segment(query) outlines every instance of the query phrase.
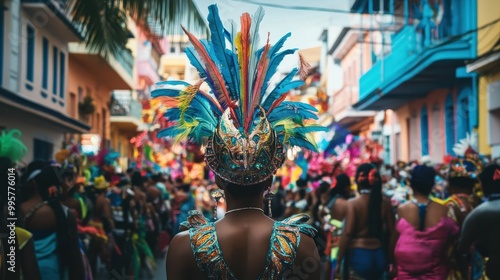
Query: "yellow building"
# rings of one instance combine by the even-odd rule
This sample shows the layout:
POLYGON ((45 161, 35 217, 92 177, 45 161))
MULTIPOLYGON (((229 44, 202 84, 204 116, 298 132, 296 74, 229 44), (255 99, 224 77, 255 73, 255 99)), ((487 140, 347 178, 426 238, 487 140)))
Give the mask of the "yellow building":
POLYGON ((478 40, 477 52, 478 58, 467 65, 467 72, 475 72, 479 74, 479 121, 478 132, 479 150, 480 154, 491 155, 493 159, 500 156, 500 117, 500 45, 498 42, 500 31, 500 22, 492 23, 500 17, 500 10, 491 7, 498 7, 498 0, 477 0, 477 7, 478 14, 477 19, 477 25, 479 29, 477 36, 478 40))

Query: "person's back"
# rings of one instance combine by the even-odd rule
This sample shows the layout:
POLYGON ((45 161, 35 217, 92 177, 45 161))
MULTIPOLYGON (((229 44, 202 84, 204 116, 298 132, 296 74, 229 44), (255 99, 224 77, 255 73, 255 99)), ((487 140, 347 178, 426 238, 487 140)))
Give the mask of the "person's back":
POLYGON ((500 221, 500 165, 494 164, 485 168, 479 177, 485 194, 488 200, 477 207, 467 216, 463 224, 461 239, 459 245, 459 250, 461 254, 469 254, 472 243, 482 257, 487 258, 485 265, 485 271, 487 276, 491 279, 500 279, 500 223, 495 221, 500 221))
MULTIPOLYGON (((294 216, 292 220, 274 221, 257 211, 241 211, 233 214, 216 223, 204 221, 201 226, 182 232, 175 236, 169 249, 169 255, 175 255, 185 257, 168 263, 166 271, 176 279, 205 279, 207 274, 211 275, 211 279, 222 279, 226 276, 230 279, 278 279, 275 277, 282 277, 287 273, 298 276, 302 279, 318 279, 320 261, 316 246, 311 236, 302 232, 311 232, 309 226, 297 224, 294 216), (214 242, 208 242, 203 248, 194 249, 200 242, 207 239, 214 242), (209 271, 203 271, 198 268, 203 267, 209 271), (299 269, 292 270, 292 266, 299 269)), ((198 223, 204 217, 195 215, 198 223)))
POLYGON ((391 205, 389 200, 382 197, 382 187, 380 177, 374 165, 370 164, 363 164, 358 167, 356 174, 356 181, 361 195, 348 201, 347 208, 346 220, 340 241, 339 250, 337 256, 338 262, 336 270, 336 274, 341 272, 340 262, 344 261, 343 272, 344 276, 353 278, 360 277, 364 279, 379 279, 383 274, 387 267, 388 262, 392 261, 392 257, 389 249, 389 239, 394 229, 394 217, 391 210, 391 205))
POLYGON ((414 193, 414 197, 411 201, 399 206, 397 212, 399 219, 396 226, 398 234, 397 242, 395 246, 394 254, 397 262, 397 275, 398 279, 445 279, 449 270, 447 251, 450 243, 458 232, 459 228, 452 219, 448 217, 448 207, 432 201, 429 196, 435 183, 435 169, 424 165, 418 165, 411 170, 410 185, 414 193))
POLYGON ((399 236, 395 249, 395 257, 397 261, 398 271, 398 279, 414 279, 419 276, 423 279, 444 279, 448 272, 448 266, 446 262, 448 245, 453 236, 457 234, 459 229, 451 219, 447 215, 448 211, 448 207, 432 202, 428 202, 428 204, 418 204, 415 202, 408 202, 398 207, 398 213, 399 219, 396 226, 399 236), (426 207, 426 213, 422 224, 419 212, 422 207, 426 207))
POLYGON ((80 253, 78 241, 76 221, 75 217, 71 214, 66 206, 62 206, 57 198, 60 194, 59 182, 54 168, 48 167, 43 169, 39 175, 34 178, 37 184, 37 190, 33 196, 24 202, 21 206, 22 211, 24 215, 24 224, 27 230, 31 232, 33 236, 35 252, 38 262, 42 279, 57 279, 62 277, 62 273, 66 273, 71 279, 83 279, 83 265, 80 253))
MULTIPOLYGON (((357 244, 361 247, 374 249, 379 247, 382 245, 379 237, 374 237, 370 235, 369 222, 368 224, 369 216, 368 217, 369 209, 369 202, 370 196, 362 196, 352 199, 348 202, 351 206, 353 208, 354 214, 356 217, 353 234, 353 243, 357 244)), ((387 217, 391 207, 390 202, 387 198, 382 198, 382 210, 381 217, 387 217)), ((387 226, 386 219, 383 219, 383 223, 386 228, 387 226)))

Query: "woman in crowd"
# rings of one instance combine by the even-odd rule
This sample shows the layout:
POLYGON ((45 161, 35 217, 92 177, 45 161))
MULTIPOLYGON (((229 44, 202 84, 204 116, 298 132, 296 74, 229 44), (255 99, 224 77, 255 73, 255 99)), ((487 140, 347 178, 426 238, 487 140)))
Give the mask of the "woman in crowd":
POLYGON ((57 166, 44 167, 34 179, 36 186, 36 190, 33 196, 26 200, 21 206, 24 216, 24 221, 26 228, 33 234, 35 250, 42 279, 84 279, 84 274, 83 263, 80 252, 78 237, 76 220, 74 216, 69 212, 68 208, 60 203, 61 187, 60 175, 61 171, 57 166))
POLYGON ((391 205, 389 200, 382 197, 382 182, 375 166, 367 163, 359 165, 355 176, 360 196, 351 200, 347 204, 347 209, 345 225, 341 236, 337 258, 336 274, 340 276, 342 260, 343 262, 343 274, 345 279, 360 277, 364 279, 380 279, 389 266, 393 262, 392 251, 389 247, 389 239, 394 233, 394 216, 391 210, 391 205))
POLYGON ((429 199, 429 195, 434 185, 436 172, 433 168, 423 165, 419 165, 412 170, 410 178, 410 185, 413 191, 414 197, 411 201, 404 204, 398 207, 398 221, 396 226, 398 234, 396 236, 397 241, 395 249, 395 257, 397 264, 397 271, 394 271, 398 280, 411 279, 445 279, 449 271, 449 264, 447 261, 447 249, 451 241, 455 238, 459 231, 459 227, 447 216, 448 208, 429 199))
POLYGON ((325 252, 329 257, 330 261, 326 268, 326 275, 329 275, 331 280, 335 278, 335 269, 337 265, 337 257, 339 241, 342 232, 343 224, 347 211, 347 200, 349 199, 351 191, 351 179, 344 173, 335 176, 335 182, 329 192, 329 200, 324 209, 327 216, 327 221, 330 225, 327 238, 327 244, 325 252))
POLYGON ((20 196, 19 188, 15 185, 10 186, 9 182, 18 182, 19 177, 17 173, 9 171, 9 168, 14 168, 15 164, 10 157, 0 155, 0 178, 1 182, 5 182, 2 186, 0 194, 0 276, 1 279, 32 279, 36 280, 41 279, 40 272, 37 262, 32 234, 21 227, 17 226, 13 229, 15 230, 16 242, 13 244, 9 242, 9 238, 12 228, 8 227, 8 223, 7 219, 13 211, 16 216, 18 226, 22 220, 20 215, 18 206, 13 209, 8 207, 10 200, 16 203, 20 196), (11 248, 14 247, 15 260, 14 263, 10 263, 11 248), (15 267, 15 271, 8 270, 9 267, 15 267), (8 178, 14 176, 13 180, 8 178))
MULTIPOLYGON (((446 203, 449 208, 448 215, 456 224, 460 228, 468 215, 477 205, 476 201, 473 196, 473 189, 478 182, 477 177, 482 168, 482 163, 473 154, 469 154, 465 157, 459 157, 452 160, 450 164, 443 168, 447 178, 447 190, 450 196, 446 203)), ((449 254, 452 261, 450 274, 447 279, 462 279, 471 274, 482 274, 482 262, 476 250, 473 254, 474 256, 473 263, 469 266, 464 266, 459 264, 460 260, 456 258, 456 242, 449 247, 449 254)))

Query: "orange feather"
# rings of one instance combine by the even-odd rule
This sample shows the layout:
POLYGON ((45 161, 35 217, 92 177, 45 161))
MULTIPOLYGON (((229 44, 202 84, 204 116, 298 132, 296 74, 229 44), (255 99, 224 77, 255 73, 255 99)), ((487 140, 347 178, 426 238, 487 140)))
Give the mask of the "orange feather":
POLYGON ((260 102, 260 95, 262 88, 267 72, 269 60, 268 55, 270 49, 269 38, 269 32, 268 35, 268 39, 261 56, 258 65, 257 75, 254 83, 253 94, 251 102, 252 102, 250 109, 250 118, 245 119, 245 129, 248 131, 250 123, 250 119, 253 115, 256 108, 260 102))
POLYGON ((289 93, 288 91, 287 93, 283 94, 280 98, 276 99, 267 112, 267 116, 268 115, 272 112, 272 110, 275 108, 283 101, 285 100, 289 93))
POLYGON ((251 116, 248 116, 249 91, 248 86, 249 88, 249 81, 248 72, 250 52, 250 36, 251 18, 248 13, 244 13, 240 18, 241 22, 241 40, 242 66, 241 64, 242 70, 243 86, 242 103, 243 113, 244 119, 251 118, 251 116))
POLYGON ((225 84, 225 82, 218 69, 200 41, 191 33, 186 30, 183 25, 181 26, 187 36, 203 62, 205 65, 208 74, 213 82, 217 92, 220 93, 219 98, 221 98, 223 102, 225 102, 230 109, 231 114, 232 118, 235 122, 236 126, 239 126, 238 120, 236 114, 234 110, 235 106, 232 100, 231 100, 225 84))

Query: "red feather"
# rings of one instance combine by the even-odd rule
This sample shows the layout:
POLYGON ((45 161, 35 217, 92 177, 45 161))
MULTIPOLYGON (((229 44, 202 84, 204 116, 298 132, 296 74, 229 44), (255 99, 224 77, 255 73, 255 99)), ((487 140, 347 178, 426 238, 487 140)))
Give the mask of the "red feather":
POLYGON ((187 36, 205 65, 207 72, 214 84, 216 88, 217 92, 222 93, 217 97, 222 99, 221 101, 227 104, 230 109, 232 116, 232 118, 237 126, 239 126, 238 120, 235 113, 234 108, 234 104, 230 98, 229 94, 226 88, 225 82, 218 69, 212 60, 200 41, 192 34, 186 30, 183 26, 181 26, 187 36))
POLYGON ((250 95, 248 87, 249 83, 248 70, 249 65, 250 45, 250 36, 251 18, 248 13, 244 13, 241 17, 241 42, 242 64, 241 66, 243 70, 243 102, 242 107, 244 111, 243 116, 244 114, 245 123, 247 122, 246 119, 253 117, 248 115, 248 111, 249 95, 250 95))
POLYGON ((268 116, 272 111, 275 108, 283 101, 285 100, 289 93, 288 91, 287 93, 283 94, 280 98, 276 99, 269 109, 267 113, 268 116))
POLYGON ((269 39, 269 32, 268 34, 268 38, 262 54, 259 61, 257 71, 257 76, 254 83, 253 93, 252 100, 252 104, 251 104, 249 117, 245 121, 245 130, 249 129, 250 122, 250 118, 253 116, 255 109, 258 105, 260 101, 260 96, 261 90, 267 73, 268 65, 269 61, 268 54, 270 48, 269 39))

